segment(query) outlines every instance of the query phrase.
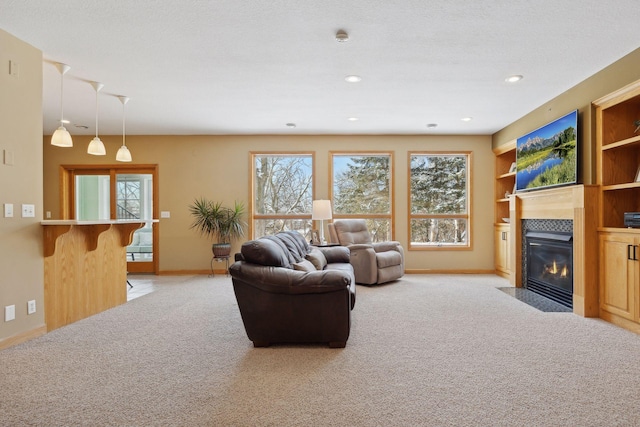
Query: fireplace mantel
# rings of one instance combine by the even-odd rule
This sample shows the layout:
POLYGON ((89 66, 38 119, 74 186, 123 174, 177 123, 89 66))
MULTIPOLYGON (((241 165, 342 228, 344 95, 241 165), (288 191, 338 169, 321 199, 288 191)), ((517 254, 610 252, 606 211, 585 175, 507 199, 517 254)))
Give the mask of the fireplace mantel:
POLYGON ((598 317, 599 313, 598 296, 598 258, 597 254, 598 246, 597 223, 597 186, 589 185, 576 185, 514 194, 509 197, 511 253, 515 271, 511 276, 511 283, 517 287, 521 287, 523 275, 522 266, 522 219, 567 219, 573 221, 573 235, 574 247, 573 258, 574 278, 573 309, 574 313, 586 317, 598 317))

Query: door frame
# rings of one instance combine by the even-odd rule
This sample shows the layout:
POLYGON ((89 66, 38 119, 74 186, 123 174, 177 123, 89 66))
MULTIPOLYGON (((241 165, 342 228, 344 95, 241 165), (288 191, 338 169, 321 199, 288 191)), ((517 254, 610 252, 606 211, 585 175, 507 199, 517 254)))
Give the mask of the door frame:
MULTIPOLYGON (((116 219, 116 174, 152 174, 152 194, 152 219, 159 219, 159 193, 158 164, 125 164, 87 165, 60 165, 60 219, 75 219, 75 183, 77 175, 110 175, 110 219, 116 219)), ((150 273, 159 274, 159 222, 152 222, 153 251, 152 261, 148 263, 141 263, 127 262, 128 272, 150 273), (151 271, 144 267, 149 267, 141 264, 151 264, 151 271)))

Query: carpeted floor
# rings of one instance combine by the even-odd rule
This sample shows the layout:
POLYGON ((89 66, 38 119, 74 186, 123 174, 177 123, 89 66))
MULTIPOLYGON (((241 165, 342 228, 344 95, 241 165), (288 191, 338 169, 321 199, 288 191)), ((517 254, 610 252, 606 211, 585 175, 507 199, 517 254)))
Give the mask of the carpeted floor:
POLYGON ((587 319, 568 313, 545 313, 497 290, 508 282, 493 275, 407 275, 399 282, 373 288, 359 286, 350 339, 345 349, 330 349, 324 346, 277 346, 254 349, 246 337, 232 290, 231 279, 223 276, 154 277, 156 291, 124 305, 60 329, 31 341, 0 352, 0 426, 635 426, 640 425, 640 337, 597 319, 587 319))

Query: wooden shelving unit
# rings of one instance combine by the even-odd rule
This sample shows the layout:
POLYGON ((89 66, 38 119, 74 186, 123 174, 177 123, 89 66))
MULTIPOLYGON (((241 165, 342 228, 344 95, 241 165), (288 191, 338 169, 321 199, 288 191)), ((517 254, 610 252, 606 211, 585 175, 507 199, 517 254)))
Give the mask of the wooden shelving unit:
POLYGON ((510 245, 510 225, 503 220, 510 217, 509 206, 510 195, 514 192, 515 180, 516 173, 510 171, 512 165, 515 161, 516 145, 516 141, 514 140, 493 150, 496 157, 495 164, 495 216, 494 220, 495 268, 496 273, 504 277, 509 278, 512 270, 511 266, 510 245))
POLYGON ((600 192, 599 226, 600 260, 600 317, 626 328, 640 333, 640 230, 624 228, 624 212, 640 212, 640 185, 638 174, 640 170, 640 130, 636 132, 638 126, 633 123, 640 119, 640 80, 593 102, 596 109, 597 145, 596 161, 597 165, 597 176, 600 192))

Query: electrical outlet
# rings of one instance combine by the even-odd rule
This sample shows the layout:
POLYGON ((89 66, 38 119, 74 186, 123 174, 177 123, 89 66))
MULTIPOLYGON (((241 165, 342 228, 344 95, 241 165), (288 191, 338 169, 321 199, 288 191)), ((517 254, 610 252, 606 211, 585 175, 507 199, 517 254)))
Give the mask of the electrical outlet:
POLYGON ((31 204, 22 204, 22 217, 24 218, 31 217, 35 217, 35 205, 31 204))
POLYGON ((3 150, 3 161, 5 165, 9 166, 13 166, 14 164, 14 156, 13 151, 5 150, 3 150))
POLYGON ((27 314, 30 315, 35 313, 36 311, 36 300, 29 300, 27 304, 27 314))
POLYGON ((9 306, 5 306, 5 322, 11 321, 15 319, 15 305, 11 305, 9 306))
POLYGON ((14 60, 10 60, 9 65, 9 74, 14 77, 19 77, 20 73, 20 64, 14 60))
POLYGON ((161 213, 160 217, 163 218, 170 218, 171 216, 170 211, 161 211, 161 213))

